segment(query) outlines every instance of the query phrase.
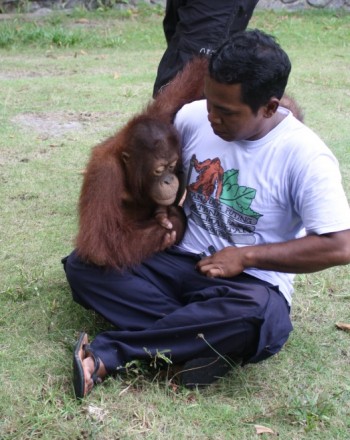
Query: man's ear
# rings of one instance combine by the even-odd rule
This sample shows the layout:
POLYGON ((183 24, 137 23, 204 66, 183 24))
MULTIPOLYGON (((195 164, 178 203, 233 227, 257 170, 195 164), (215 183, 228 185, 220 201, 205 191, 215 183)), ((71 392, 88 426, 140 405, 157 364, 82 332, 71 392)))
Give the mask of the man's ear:
POLYGON ((268 118, 272 117, 277 110, 279 106, 279 99, 273 96, 265 106, 264 109, 264 117, 268 118))
POLYGON ((127 164, 129 162, 130 156, 127 152, 123 152, 121 153, 122 161, 125 163, 123 164, 127 164))

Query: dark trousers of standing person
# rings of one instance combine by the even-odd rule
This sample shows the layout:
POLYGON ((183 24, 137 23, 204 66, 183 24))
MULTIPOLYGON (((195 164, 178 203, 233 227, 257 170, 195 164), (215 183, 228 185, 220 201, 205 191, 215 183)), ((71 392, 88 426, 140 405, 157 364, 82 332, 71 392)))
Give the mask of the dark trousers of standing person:
POLYGON ((245 30, 259 0, 167 0, 163 26, 167 47, 159 64, 153 91, 153 96, 176 75, 193 56, 201 54, 208 55, 226 38, 235 32, 245 30))
POLYGON ((231 279, 209 278, 201 274, 194 267, 200 257, 196 254, 185 253, 173 248, 155 255, 131 271, 121 273, 116 271, 83 263, 74 252, 63 260, 67 278, 71 288, 74 300, 86 308, 94 310, 114 325, 117 329, 103 332, 97 335, 91 344, 92 350, 103 362, 109 375, 116 372, 132 360, 149 360, 151 355, 156 357, 158 352, 165 352, 174 364, 183 363, 194 358, 214 356, 218 353, 229 356, 233 359, 240 359, 243 363, 260 361, 278 352, 285 343, 292 328, 289 315, 289 307, 277 287, 244 273, 231 279))

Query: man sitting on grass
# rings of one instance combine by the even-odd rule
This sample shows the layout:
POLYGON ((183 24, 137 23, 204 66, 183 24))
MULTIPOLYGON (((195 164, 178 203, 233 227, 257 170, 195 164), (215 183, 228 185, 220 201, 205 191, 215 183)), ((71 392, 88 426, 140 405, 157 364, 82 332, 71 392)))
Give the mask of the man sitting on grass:
POLYGON ((121 272, 88 264, 80 260, 74 252, 64 260, 66 273, 76 302, 95 311, 115 325, 116 329, 98 334, 89 345, 86 333, 82 333, 76 345, 74 355, 74 384, 76 396, 82 398, 107 375, 122 371, 127 363, 134 359, 147 360, 163 350, 174 364, 182 364, 181 380, 185 387, 210 384, 229 370, 230 360, 244 364, 261 361, 278 352, 286 342, 292 327, 289 314, 293 289, 294 274, 312 272, 350 263, 350 209, 342 186, 337 160, 319 137, 294 117, 292 113, 278 105, 287 84, 291 66, 287 55, 272 37, 257 30, 236 33, 212 55, 205 83, 205 99, 184 106, 178 113, 175 122, 183 145, 183 160, 187 182, 187 193, 184 207, 188 222, 186 233, 181 243, 155 255, 129 272, 121 272))

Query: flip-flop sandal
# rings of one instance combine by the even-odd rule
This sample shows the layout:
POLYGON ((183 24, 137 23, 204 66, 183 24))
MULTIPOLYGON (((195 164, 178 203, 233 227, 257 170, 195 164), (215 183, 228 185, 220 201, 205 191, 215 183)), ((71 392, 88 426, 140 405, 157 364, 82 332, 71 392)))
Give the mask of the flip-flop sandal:
POLYGON ((100 366, 100 359, 96 356, 94 354, 91 348, 88 344, 88 337, 86 333, 82 331, 77 342, 74 349, 73 360, 73 382, 75 395, 78 400, 84 398, 87 393, 85 387, 85 383, 84 372, 82 363, 85 358, 89 355, 91 356, 94 362, 94 370, 92 376, 91 375, 94 385, 102 382, 101 378, 96 375, 98 371, 100 366))

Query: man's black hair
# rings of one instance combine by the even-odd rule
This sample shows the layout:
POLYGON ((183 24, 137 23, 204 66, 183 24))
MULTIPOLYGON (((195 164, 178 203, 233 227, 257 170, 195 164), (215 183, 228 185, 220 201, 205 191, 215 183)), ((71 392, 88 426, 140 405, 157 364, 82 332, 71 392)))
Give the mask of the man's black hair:
POLYGON ((284 92, 288 79, 291 68, 291 64, 288 56, 276 41, 274 37, 259 30, 248 30, 234 34, 219 47, 212 55, 209 64, 209 74, 211 78, 220 83, 227 84, 241 84, 242 98, 242 102, 250 106, 253 112, 256 113, 260 107, 268 103, 269 99, 273 97, 281 98, 284 92))

